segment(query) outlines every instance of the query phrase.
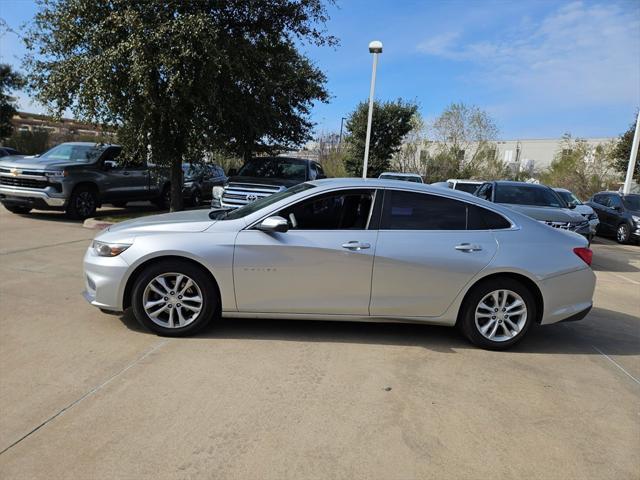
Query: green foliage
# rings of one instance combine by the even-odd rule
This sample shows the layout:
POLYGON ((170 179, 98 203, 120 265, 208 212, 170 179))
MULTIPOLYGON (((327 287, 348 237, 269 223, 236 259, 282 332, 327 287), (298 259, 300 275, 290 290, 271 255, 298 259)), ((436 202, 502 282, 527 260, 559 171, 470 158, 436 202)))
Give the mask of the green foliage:
POLYGON ((552 187, 561 187, 571 190, 581 199, 589 198, 593 193, 610 187, 619 177, 611 160, 614 144, 600 145, 592 148, 586 141, 579 139, 574 139, 569 135, 565 135, 560 148, 548 169, 542 172, 539 176, 541 182, 552 187))
POLYGON ((23 77, 12 69, 10 65, 4 64, 0 64, 0 140, 9 137, 13 131, 13 127, 10 121, 16 112, 16 108, 14 100, 9 94, 13 91, 24 87, 24 81, 23 77))
POLYGON ((301 44, 332 45, 337 42, 320 27, 328 20, 323 0, 205 0, 197 1, 169 0, 44 0, 27 35, 29 82, 38 99, 59 115, 68 108, 80 119, 119 126, 118 138, 132 157, 145 158, 150 155, 155 164, 171 166, 172 210, 182 208, 182 161, 201 161, 204 151, 225 150, 246 158, 256 151, 265 151, 300 143, 309 137, 312 125, 308 118, 312 103, 317 100, 326 101, 325 76, 296 47, 301 44))
MULTIPOLYGON (((390 168, 392 155, 400 150, 403 138, 413 129, 412 120, 419 107, 413 102, 407 102, 399 99, 394 102, 374 102, 367 177, 376 177, 390 168)), ((361 102, 350 115, 346 123, 347 136, 345 140, 347 144, 345 166, 347 172, 354 176, 361 176, 364 156, 368 109, 368 102, 361 102)))
MULTIPOLYGON (((621 135, 615 145, 611 153, 613 159, 615 168, 621 172, 626 173, 630 158, 633 139, 635 131, 635 123, 633 123, 629 126, 628 130, 621 135)), ((636 163, 633 178, 638 182, 640 182, 640 161, 638 161, 640 156, 640 148, 636 156, 636 163)))
POLYGON ((30 155, 41 154, 49 148, 50 144, 50 135, 48 131, 44 130, 37 130, 33 131, 18 131, 13 133, 6 141, 6 145, 14 148, 23 154, 30 155))

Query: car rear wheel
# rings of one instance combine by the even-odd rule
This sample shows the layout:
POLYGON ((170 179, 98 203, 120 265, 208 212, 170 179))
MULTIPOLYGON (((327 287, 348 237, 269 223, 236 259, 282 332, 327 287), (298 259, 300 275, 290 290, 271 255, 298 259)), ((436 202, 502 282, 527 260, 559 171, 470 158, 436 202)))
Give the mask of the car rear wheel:
POLYGON ((630 238, 630 233, 631 233, 629 225, 625 223, 618 225, 616 232, 616 238, 619 243, 628 243, 630 238))
POLYGON ((196 189, 193 193, 192 196, 192 202, 194 206, 200 206, 202 202, 202 195, 200 191, 196 189))
POLYGON ((4 205, 5 208, 9 211, 15 214, 26 214, 30 212, 32 210, 31 207, 26 206, 14 205, 4 205))
POLYGON ((195 334, 205 328, 218 312, 218 299, 216 286, 208 274, 198 267, 190 263, 177 260, 170 260, 152 265, 137 278, 132 293, 132 303, 135 317, 143 326, 160 335, 167 336, 183 336, 195 334))
POLYGON ((522 339, 525 335, 536 315, 536 307, 534 297, 527 287, 516 280, 509 278, 495 278, 482 283, 472 289, 463 304, 460 321, 461 330, 471 342, 483 348, 494 350, 502 350, 510 347, 522 339))

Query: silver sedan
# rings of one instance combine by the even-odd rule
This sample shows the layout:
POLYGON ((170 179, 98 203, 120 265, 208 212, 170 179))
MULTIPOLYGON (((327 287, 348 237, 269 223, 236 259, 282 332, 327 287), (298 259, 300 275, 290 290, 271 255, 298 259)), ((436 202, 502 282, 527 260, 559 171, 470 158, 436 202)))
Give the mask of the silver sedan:
POLYGON ((458 326, 468 339, 483 348, 504 349, 521 340, 532 325, 582 319, 591 309, 595 282, 587 240, 576 234, 551 228, 517 212, 463 193, 417 184, 385 180, 331 179, 304 183, 232 211, 193 211, 160 215, 123 222, 99 234, 87 250, 84 261, 87 300, 99 309, 118 312, 131 307, 139 323, 162 336, 194 335, 220 316, 417 323, 458 326))

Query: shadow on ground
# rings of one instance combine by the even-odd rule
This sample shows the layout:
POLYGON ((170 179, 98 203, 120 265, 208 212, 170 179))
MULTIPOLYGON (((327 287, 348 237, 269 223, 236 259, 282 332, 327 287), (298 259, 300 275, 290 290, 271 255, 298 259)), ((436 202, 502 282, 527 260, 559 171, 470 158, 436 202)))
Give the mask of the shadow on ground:
MULTIPOLYGON (((410 324, 344 322, 256 319, 221 319, 203 333, 184 340, 221 339, 272 340, 278 341, 344 343, 419 347, 445 353, 454 353, 461 349, 475 348, 455 328, 438 326, 410 324)), ((587 318, 582 321, 543 326, 537 326, 529 331, 525 339, 507 352, 513 354, 520 353, 561 354, 599 354, 595 346, 611 355, 640 355, 640 319, 623 313, 598 308, 594 308, 587 318)), ((150 334, 137 323, 130 309, 119 318, 127 328, 138 332, 150 334)))

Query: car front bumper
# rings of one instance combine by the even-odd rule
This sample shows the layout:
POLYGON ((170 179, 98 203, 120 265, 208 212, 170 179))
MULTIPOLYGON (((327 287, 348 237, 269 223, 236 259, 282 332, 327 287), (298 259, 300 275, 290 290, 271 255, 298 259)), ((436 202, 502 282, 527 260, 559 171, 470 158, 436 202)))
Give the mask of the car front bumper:
POLYGON ((101 257, 95 254, 90 246, 84 256, 84 270, 85 290, 83 293, 84 298, 92 305, 102 309, 120 312, 123 311, 124 282, 130 267, 120 256, 112 257, 101 257))
POLYGON ((2 203, 25 204, 30 204, 35 207, 39 204, 50 207, 63 207, 66 203, 66 198, 63 196, 57 196, 52 192, 50 188, 42 189, 34 189, 2 185, 0 188, 0 200, 2 203))

